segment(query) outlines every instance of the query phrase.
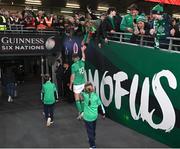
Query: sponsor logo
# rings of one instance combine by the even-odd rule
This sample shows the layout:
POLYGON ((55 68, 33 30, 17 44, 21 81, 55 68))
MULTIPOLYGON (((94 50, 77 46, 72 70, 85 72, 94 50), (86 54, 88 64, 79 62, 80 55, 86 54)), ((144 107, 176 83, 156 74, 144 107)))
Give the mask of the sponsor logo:
POLYGON ((53 37, 48 38, 45 44, 46 49, 51 50, 54 48, 56 44, 54 38, 53 40, 54 36, 51 36, 53 37))

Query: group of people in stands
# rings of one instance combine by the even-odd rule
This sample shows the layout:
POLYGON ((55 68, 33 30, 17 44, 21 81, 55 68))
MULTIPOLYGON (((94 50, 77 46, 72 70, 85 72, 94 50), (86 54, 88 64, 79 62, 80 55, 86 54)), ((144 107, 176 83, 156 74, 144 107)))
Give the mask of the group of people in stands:
POLYGON ((138 39, 137 35, 149 35, 156 38, 155 42, 156 40, 155 46, 159 47, 158 42, 168 43, 167 37, 180 37, 180 23, 177 19, 173 18, 168 14, 164 13, 163 6, 160 4, 156 5, 150 12, 148 16, 141 12, 136 4, 131 4, 127 9, 127 15, 123 16, 123 17, 118 14, 116 8, 112 7, 108 9, 107 13, 103 13, 98 17, 92 13, 88 8, 84 15, 78 13, 74 13, 74 16, 66 16, 61 15, 61 16, 53 14, 47 14, 43 11, 39 11, 36 13, 26 8, 23 12, 11 13, 9 11, 2 9, 0 11, 0 30, 6 30, 11 27, 11 29, 17 29, 17 25, 22 25, 23 29, 50 30, 54 30, 62 32, 69 36, 75 35, 79 36, 84 35, 83 43, 88 43, 92 37, 97 37, 99 45, 100 47, 103 41, 107 42, 107 36, 108 36, 107 32, 113 33, 118 32, 130 33, 125 36, 125 40, 129 40, 133 43, 137 43, 138 39), (15 24, 16 28, 13 27, 15 24))

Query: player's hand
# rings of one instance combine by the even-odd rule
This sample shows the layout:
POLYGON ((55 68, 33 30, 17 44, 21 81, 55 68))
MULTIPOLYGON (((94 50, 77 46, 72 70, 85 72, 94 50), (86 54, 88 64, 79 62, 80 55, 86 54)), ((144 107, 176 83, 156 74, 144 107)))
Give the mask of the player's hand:
POLYGON ((85 51, 87 47, 86 47, 85 43, 83 46, 82 44, 81 51, 85 51))

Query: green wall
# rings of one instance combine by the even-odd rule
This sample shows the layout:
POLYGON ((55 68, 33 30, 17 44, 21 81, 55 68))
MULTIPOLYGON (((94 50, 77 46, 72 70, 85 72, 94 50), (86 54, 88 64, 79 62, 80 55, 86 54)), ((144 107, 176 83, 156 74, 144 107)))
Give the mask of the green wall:
POLYGON ((151 137, 171 147, 180 147, 180 140, 179 142, 180 134, 180 54, 137 46, 109 42, 100 49, 96 47, 91 43, 87 51, 87 78, 94 83, 97 92, 99 93, 106 108, 107 115, 113 120, 137 131, 143 134, 151 137))

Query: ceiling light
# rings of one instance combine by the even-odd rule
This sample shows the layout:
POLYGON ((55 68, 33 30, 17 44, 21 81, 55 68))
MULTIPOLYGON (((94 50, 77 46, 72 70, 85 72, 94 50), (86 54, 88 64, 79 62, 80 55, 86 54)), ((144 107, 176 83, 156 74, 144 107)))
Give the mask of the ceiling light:
POLYGON ((71 3, 67 2, 66 7, 69 8, 80 8, 80 5, 76 3, 71 3))
POLYGON ((180 18, 180 14, 173 14, 173 18, 180 18))
POLYGON ((74 12, 70 11, 61 10, 60 12, 62 13, 71 14, 74 12))
POLYGON ((36 5, 42 5, 42 1, 40 0, 26 0, 25 3, 25 4, 36 5))
POLYGON ((105 6, 98 6, 98 9, 96 10, 101 11, 106 11, 110 8, 109 7, 105 6))

